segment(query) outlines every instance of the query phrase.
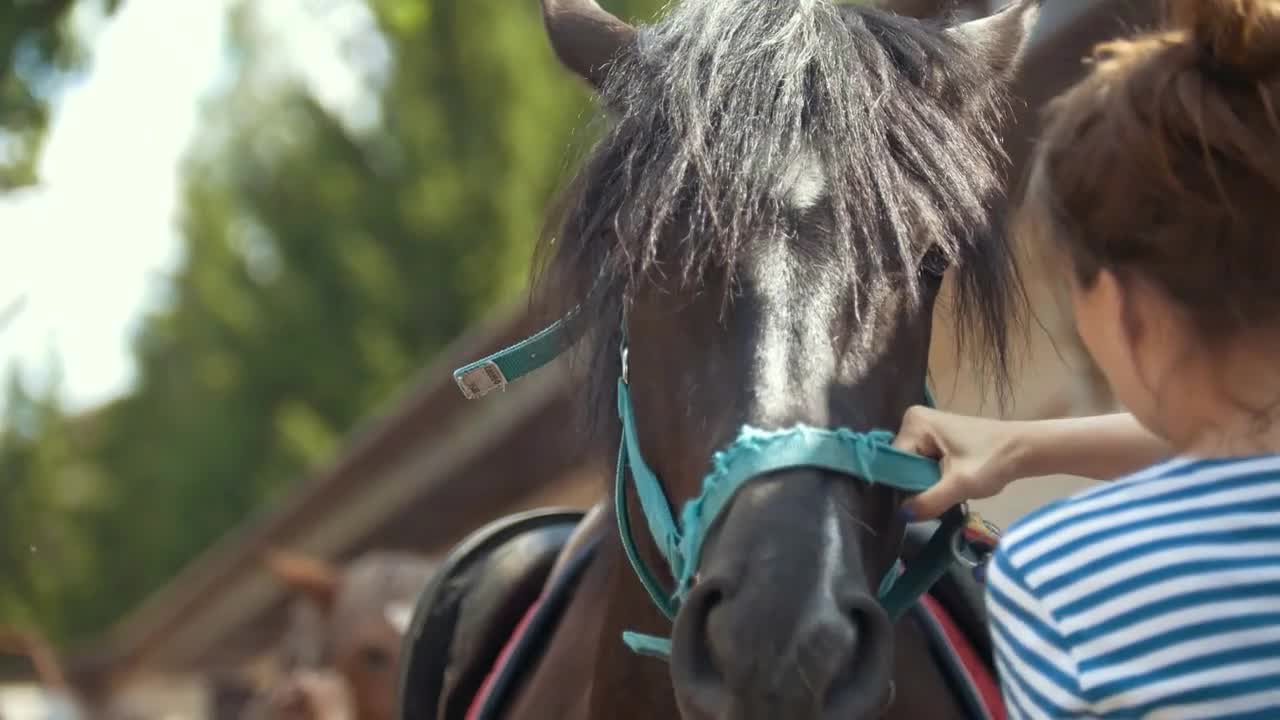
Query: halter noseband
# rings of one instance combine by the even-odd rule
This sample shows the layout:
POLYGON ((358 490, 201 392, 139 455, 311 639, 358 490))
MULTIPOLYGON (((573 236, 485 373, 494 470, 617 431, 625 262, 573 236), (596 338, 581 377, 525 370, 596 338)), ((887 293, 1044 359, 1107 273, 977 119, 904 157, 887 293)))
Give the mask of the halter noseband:
MULTIPOLYGON (((615 510, 621 541, 631 565, 656 606, 672 621, 693 585, 708 528, 737 492, 750 479, 788 468, 817 468, 910 492, 919 492, 935 485, 940 477, 936 461, 892 448, 893 433, 885 431, 856 432, 846 428, 825 429, 801 425, 775 431, 743 426, 735 440, 714 455, 699 496, 687 502, 677 520, 659 479, 646 462, 640 449, 629 386, 628 349, 625 337, 620 348, 622 368, 617 385, 618 411, 622 427, 614 490, 615 510), (667 593, 639 554, 626 507, 626 479, 629 471, 654 543, 664 557, 677 586, 667 593)), ((948 511, 922 552, 905 569, 899 559, 880 582, 879 601, 892 620, 896 620, 944 574, 949 563, 978 564, 966 554, 967 511, 960 505, 948 511)), ((542 367, 564 351, 567 317, 520 342, 455 371, 454 379, 467 399, 479 398, 542 367)), ((670 655, 670 640, 625 631, 622 638, 634 652, 662 657, 670 655)), ((934 405, 927 386, 923 389, 926 404, 934 405)))

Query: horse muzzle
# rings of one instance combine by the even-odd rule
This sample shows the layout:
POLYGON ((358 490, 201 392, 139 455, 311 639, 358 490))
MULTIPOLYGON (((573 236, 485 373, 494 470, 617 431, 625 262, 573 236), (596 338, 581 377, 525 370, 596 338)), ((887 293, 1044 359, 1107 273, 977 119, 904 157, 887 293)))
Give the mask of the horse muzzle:
POLYGON ((742 488, 709 539, 697 581, 681 607, 676 621, 671 658, 672 680, 686 720, 778 718, 818 720, 874 717, 888 702, 893 652, 892 623, 868 578, 879 576, 865 571, 859 527, 835 497, 848 483, 819 471, 795 470, 756 480, 742 488))

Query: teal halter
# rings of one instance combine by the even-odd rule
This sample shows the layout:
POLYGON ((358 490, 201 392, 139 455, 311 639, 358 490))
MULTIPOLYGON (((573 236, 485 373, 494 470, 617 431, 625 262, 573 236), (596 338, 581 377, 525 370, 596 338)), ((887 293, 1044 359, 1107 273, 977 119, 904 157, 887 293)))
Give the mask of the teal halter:
MULTIPOLYGON (((739 489, 752 478, 789 468, 814 467, 911 492, 920 492, 938 483, 939 471, 936 461, 892 448, 893 434, 886 431, 856 432, 845 428, 823 429, 800 425, 780 430, 764 430, 745 425, 733 442, 713 456, 711 470, 704 478, 700 495, 686 503, 677 523, 660 480, 643 458, 637 437, 636 422, 629 389, 626 341, 622 346, 622 372, 617 385, 618 411, 622 427, 615 482, 615 513, 624 550, 636 574, 657 607, 672 621, 692 588, 709 527, 739 489), (677 583, 673 591, 667 592, 639 554, 626 509, 626 480, 629 470, 652 537, 677 583)), ((950 562, 967 562, 957 548, 967 517, 960 507, 942 517, 942 523, 919 556, 904 570, 900 561, 882 579, 879 590, 880 603, 895 622, 944 572, 950 562)), ((565 318, 525 340, 454 371, 455 380, 466 398, 475 399, 499 389, 553 360, 566 346, 565 318)), ((625 631, 622 639, 636 652, 665 658, 670 653, 670 640, 625 631)), ((934 403, 925 387, 925 403, 934 403)))

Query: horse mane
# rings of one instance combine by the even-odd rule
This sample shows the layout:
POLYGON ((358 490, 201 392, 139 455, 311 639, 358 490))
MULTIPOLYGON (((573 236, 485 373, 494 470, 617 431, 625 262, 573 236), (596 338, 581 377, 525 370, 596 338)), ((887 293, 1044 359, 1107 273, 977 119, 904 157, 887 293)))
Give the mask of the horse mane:
POLYGON ((861 309, 894 292, 919 301, 921 259, 928 255, 955 267, 957 339, 983 348, 979 361, 1003 398, 1008 376, 1008 328, 1018 285, 1013 255, 1003 233, 1004 155, 1001 145, 1003 82, 942 27, 871 8, 817 0, 682 0, 640 33, 637 50, 616 60, 600 93, 602 135, 554 210, 538 249, 540 284, 555 283, 552 300, 579 306, 594 411, 610 419, 622 306, 640 283, 658 273, 688 290, 711 270, 727 273, 726 302, 735 269, 757 244, 793 235, 800 213, 776 194, 778 183, 806 153, 820 162, 826 174, 825 241, 818 257, 843 271, 861 309))

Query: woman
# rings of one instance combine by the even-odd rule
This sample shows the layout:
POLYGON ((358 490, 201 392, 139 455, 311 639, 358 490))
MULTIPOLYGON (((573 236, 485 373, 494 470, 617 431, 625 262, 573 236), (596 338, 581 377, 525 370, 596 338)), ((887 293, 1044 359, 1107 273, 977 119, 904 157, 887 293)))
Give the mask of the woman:
POLYGON ((1171 29, 1102 46, 1089 76, 1050 106, 1023 209, 1024 227, 1065 260, 1081 339, 1131 415, 1037 422, 997 422, 914 408, 906 414, 897 446, 941 458, 944 477, 937 487, 910 500, 904 511, 918 518, 932 517, 959 500, 992 496, 1015 478, 1058 473, 1121 478, 1031 513, 1009 528, 988 569, 988 601, 1005 697, 1013 717, 1280 717, 1280 138, 1280 0, 1180 0, 1169 3, 1171 29))

